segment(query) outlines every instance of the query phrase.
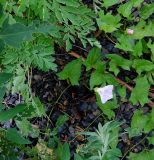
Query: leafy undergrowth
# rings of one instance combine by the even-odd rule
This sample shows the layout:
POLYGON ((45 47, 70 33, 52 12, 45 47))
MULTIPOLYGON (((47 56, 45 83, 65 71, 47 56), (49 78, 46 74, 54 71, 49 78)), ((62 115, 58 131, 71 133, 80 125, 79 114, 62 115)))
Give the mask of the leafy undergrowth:
POLYGON ((58 160, 148 160, 152 160, 154 156, 154 101, 154 44, 153 40, 154 34, 154 3, 150 0, 95 0, 91 1, 71 0, 40 0, 28 1, 22 0, 7 1, 3 0, 0 4, 0 159, 21 160, 25 159, 58 160))

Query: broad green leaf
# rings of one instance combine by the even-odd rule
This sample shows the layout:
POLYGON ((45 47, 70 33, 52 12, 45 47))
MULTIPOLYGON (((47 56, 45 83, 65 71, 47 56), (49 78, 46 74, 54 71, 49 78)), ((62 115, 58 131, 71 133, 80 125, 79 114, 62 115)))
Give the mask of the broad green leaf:
POLYGON ((142 50, 143 48, 142 47, 142 43, 140 39, 135 45, 132 53, 136 58, 138 56, 139 58, 142 54, 142 50))
POLYGON ((91 49, 85 62, 84 63, 85 67, 86 65, 86 69, 87 71, 93 68, 96 68, 97 63, 101 60, 101 50, 98 48, 95 48, 91 49))
POLYGON ((146 76, 142 77, 140 77, 136 79, 136 84, 133 90, 132 91, 130 99, 129 99, 134 105, 138 103, 138 102, 143 106, 144 104, 149 102, 148 96, 150 87, 150 85, 147 80, 146 76))
POLYGON ((83 159, 82 158, 80 155, 76 154, 74 154, 74 160, 85 160, 83 159))
POLYGON ((58 72, 58 77, 59 75, 60 79, 65 80, 69 79, 72 85, 76 85, 80 84, 78 82, 80 78, 81 71, 82 61, 81 59, 77 59, 75 60, 74 60, 69 63, 64 67, 63 72, 62 70, 59 74, 58 72))
POLYGON ((14 108, 9 109, 5 111, 1 111, 0 114, 0 122, 4 122, 9 120, 13 118, 19 113, 24 111, 26 107, 24 104, 20 104, 18 105, 14 108))
POLYGON ((30 134, 31 137, 34 138, 38 137, 39 135, 39 129, 35 128, 33 128, 31 124, 26 118, 22 118, 22 120, 15 120, 16 124, 19 129, 21 134, 24 136, 26 136, 26 137, 30 134))
POLYGON ((119 68, 117 67, 120 67, 126 70, 130 70, 130 68, 132 64, 132 62, 131 61, 126 59, 121 56, 114 54, 108 54, 106 57, 110 59, 111 59, 111 60, 109 64, 110 66, 109 70, 114 72, 116 76, 119 72, 119 68))
POLYGON ((117 102, 115 100, 109 101, 104 104, 102 104, 100 97, 97 92, 96 94, 97 104, 102 111, 108 118, 108 119, 112 120, 110 119, 114 118, 115 114, 113 110, 117 108, 118 106, 117 107, 117 102))
POLYGON ((103 0, 103 2, 102 7, 103 5, 106 9, 107 8, 116 4, 119 3, 119 0, 103 0))
POLYGON ((64 125, 65 122, 68 121, 69 117, 67 115, 63 115, 59 117, 58 118, 58 119, 56 123, 56 127, 62 127, 60 126, 64 125))
POLYGON ((137 73, 140 74, 145 71, 147 72, 150 71, 154 70, 154 64, 150 61, 143 59, 135 59, 133 62, 133 63, 132 67, 135 68, 137 73))
POLYGON ((6 88, 4 87, 0 87, 0 104, 3 100, 3 98, 5 94, 6 90, 6 88))
POLYGON ((127 18, 130 18, 130 16, 132 12, 133 5, 131 1, 128 2, 124 4, 121 4, 119 8, 118 7, 118 12, 123 16, 127 18))
POLYGON ((62 160, 70 160, 71 156, 70 155, 70 151, 68 143, 64 143, 63 148, 62 156, 62 160))
POLYGON ((151 4, 147 4, 143 6, 140 10, 140 14, 141 18, 145 19, 150 18, 148 17, 154 13, 154 5, 152 2, 151 4))
POLYGON ((6 138, 10 141, 12 142, 20 145, 25 144, 31 144, 31 142, 27 139, 25 139, 15 128, 11 128, 7 130, 6 134, 6 138))
POLYGON ((147 45, 149 49, 150 48, 152 54, 151 55, 151 59, 154 63, 154 42, 153 44, 151 40, 150 39, 147 45))
POLYGON ((133 7, 139 7, 144 0, 131 0, 131 1, 133 5, 133 7))
POLYGON ((104 78, 103 73, 101 73, 97 71, 96 71, 92 73, 90 79, 90 89, 93 89, 95 85, 96 86, 100 85, 104 82, 104 78))
POLYGON ((104 14, 103 12, 99 12, 99 18, 97 19, 97 23, 100 29, 101 30, 106 31, 104 32, 110 33, 115 31, 119 29, 118 28, 122 25, 121 24, 120 22, 121 18, 119 15, 115 15, 117 16, 111 14, 111 13, 104 14))
POLYGON ((134 40, 130 37, 126 35, 121 35, 118 39, 118 43, 116 43, 115 47, 125 51, 133 51, 134 44, 134 40))
POLYGON ((36 111, 36 114, 40 117, 45 116, 46 115, 45 110, 45 109, 44 105, 43 105, 38 97, 34 97, 32 101, 32 105, 33 105, 36 111))
POLYGON ((131 29, 135 30, 134 31, 133 35, 131 35, 132 38, 137 39, 141 39, 145 37, 154 37, 154 22, 152 21, 145 22, 144 20, 140 20, 138 24, 131 27, 131 29))
POLYGON ((139 153, 133 153, 131 152, 128 158, 130 159, 128 160, 153 160, 154 154, 154 149, 150 150, 143 151, 139 153))
POLYGON ((154 145, 154 135, 152 133, 152 136, 147 138, 149 142, 149 144, 150 144, 154 145))
POLYGON ((10 73, 0 73, 0 85, 2 85, 8 81, 13 75, 10 73))
POLYGON ((132 118, 130 131, 129 132, 129 137, 131 137, 137 135, 138 135, 143 132, 143 130, 147 123, 147 119, 146 116, 144 116, 142 111, 140 110, 136 110, 132 118))

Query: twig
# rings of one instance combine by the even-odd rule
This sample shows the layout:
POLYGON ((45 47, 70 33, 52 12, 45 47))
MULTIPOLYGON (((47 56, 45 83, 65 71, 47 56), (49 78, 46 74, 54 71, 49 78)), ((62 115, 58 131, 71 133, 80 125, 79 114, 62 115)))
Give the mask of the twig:
MULTIPOLYGON (((115 80, 121 85, 125 87, 130 91, 134 90, 133 89, 133 87, 127 84, 127 83, 116 77, 115 76, 115 80)), ((77 53, 73 51, 72 51, 67 54, 69 54, 73 56, 74 57, 78 58, 82 58, 83 61, 87 60, 85 58, 81 56, 77 53)), ((154 107, 154 102, 151 101, 147 104, 151 107, 154 107)), ((149 91, 149 96, 152 98, 154 98, 154 93, 150 92, 149 91)))

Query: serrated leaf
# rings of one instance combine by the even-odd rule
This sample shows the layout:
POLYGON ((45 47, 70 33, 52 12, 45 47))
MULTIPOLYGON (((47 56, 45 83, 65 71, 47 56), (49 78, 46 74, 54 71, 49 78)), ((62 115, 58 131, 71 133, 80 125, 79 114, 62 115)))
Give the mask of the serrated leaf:
POLYGON ((120 22, 121 18, 119 15, 114 16, 116 15, 113 16, 111 13, 104 14, 103 12, 99 12, 99 18, 97 19, 97 23, 101 31, 102 30, 108 33, 110 33, 115 31, 121 26, 120 22))
POLYGON ((132 4, 133 2, 133 7, 139 7, 144 0, 131 0, 132 4))
POLYGON ((46 115, 45 110, 45 109, 44 105, 43 105, 38 97, 34 97, 32 101, 32 105, 34 106, 37 116, 41 117, 46 115))
POLYGON ((150 150, 143 151, 139 153, 133 153, 131 152, 128 158, 130 159, 128 160, 152 160, 154 156, 154 149, 150 150))
POLYGON ((144 20, 140 20, 138 24, 136 25, 131 27, 134 31, 133 35, 131 35, 132 38, 137 39, 141 39, 145 37, 151 37, 152 36, 153 38, 154 34, 154 22, 152 21, 148 21, 147 24, 144 20))
POLYGON ((69 146, 68 143, 64 143, 63 148, 62 156, 62 160, 70 160, 71 157, 70 152, 69 146))
POLYGON ((130 70, 130 68, 132 64, 132 62, 131 61, 126 59, 121 56, 114 54, 108 54, 106 57, 112 60, 110 62, 109 64, 110 66, 109 70, 114 72, 116 76, 119 72, 118 66, 119 67, 120 67, 126 70, 130 70))
POLYGON ((96 94, 97 104, 102 111, 108 118, 109 119, 110 119, 114 118, 115 114, 113 110, 113 109, 117 108, 117 102, 115 100, 106 102, 105 104, 102 104, 100 97, 97 92, 96 94))
POLYGON ((154 70, 154 64, 150 61, 143 59, 135 59, 133 62, 133 63, 132 67, 135 68, 137 73, 140 74, 145 71, 147 72, 150 71, 154 70))
POLYGON ((153 3, 151 4, 147 4, 143 6, 140 10, 140 14, 141 18, 145 19, 150 18, 148 17, 154 13, 154 4, 153 3))
POLYGON ((2 85, 8 81, 13 75, 14 74, 8 73, 0 73, 0 85, 2 85))
POLYGON ((14 108, 9 109, 5 111, 1 111, 0 114, 0 122, 4 122, 9 120, 13 118, 19 113, 24 111, 26 107, 23 103, 23 105, 21 104, 18 105, 14 108))
POLYGON ((125 35, 121 35, 118 39, 118 43, 116 43, 115 47, 125 51, 133 51, 134 44, 134 40, 130 37, 125 35))
POLYGON ((10 141, 12 142, 20 145, 25 144, 31 144, 31 142, 27 139, 25 139, 15 128, 11 128, 7 130, 6 134, 6 138, 10 141))
POLYGON ((120 2, 118 1, 120 0, 103 0, 103 2, 102 6, 106 7, 104 8, 109 8, 109 7, 114 5, 120 2))
POLYGON ((139 56, 139 58, 142 54, 142 48, 143 50, 142 45, 142 41, 140 40, 135 44, 132 54, 135 56, 139 56))
POLYGON ((131 3, 130 1, 126 3, 119 6, 121 7, 118 8, 118 12, 122 15, 127 18, 129 18, 131 14, 133 6, 132 1, 131 3))
POLYGON ((93 89, 95 87, 93 86, 101 85, 104 81, 103 77, 104 78, 103 74, 97 71, 96 71, 92 73, 90 79, 90 89, 93 89))
POLYGON ((6 43, 4 44, 10 45, 16 47, 20 47, 20 45, 23 41, 27 41, 32 40, 32 34, 35 33, 48 33, 53 28, 54 31, 56 27, 43 25, 36 27, 36 25, 26 26, 22 24, 18 23, 16 23, 11 25, 7 24, 7 25, 2 27, 2 29, 0 31, 0 39, 4 41, 6 43))
POLYGON ((64 67, 63 72, 62 70, 59 74, 58 72, 58 77, 59 75, 60 79, 65 80, 69 79, 72 85, 77 85, 79 84, 78 80, 79 82, 81 71, 82 61, 81 59, 77 59, 75 60, 74 60, 69 63, 64 67))
POLYGON ((85 67, 86 65, 86 69, 87 71, 91 69, 96 67, 97 63, 101 60, 101 50, 98 48, 95 48, 91 49, 85 62, 84 63, 85 67))
POLYGON ((149 47, 152 53, 151 55, 151 59, 154 63, 154 42, 153 44, 151 40, 149 40, 148 44, 147 42, 148 49, 149 47))
POLYGON ((144 104, 149 102, 148 96, 150 87, 150 84, 149 84, 146 76, 142 77, 140 77, 136 79, 136 84, 133 90, 132 91, 130 99, 129 99, 134 105, 138 103, 138 102, 143 106, 144 104))

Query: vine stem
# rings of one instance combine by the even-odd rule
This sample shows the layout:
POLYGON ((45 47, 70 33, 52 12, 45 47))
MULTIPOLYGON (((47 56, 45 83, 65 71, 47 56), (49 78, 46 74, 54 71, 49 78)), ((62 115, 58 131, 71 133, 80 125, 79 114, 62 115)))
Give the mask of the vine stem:
MULTIPOLYGON (((125 87, 130 91, 134 90, 133 89, 133 87, 128 84, 117 77, 115 77, 115 80, 121 85, 125 87)), ((87 59, 81 56, 77 53, 73 51, 72 51, 67 54, 69 54, 74 57, 77 58, 82 58, 83 62, 84 61, 87 59)), ((151 107, 154 107, 154 102, 151 101, 147 104, 151 107)), ((150 92, 149 93, 149 97, 154 98, 154 93, 150 92)))

